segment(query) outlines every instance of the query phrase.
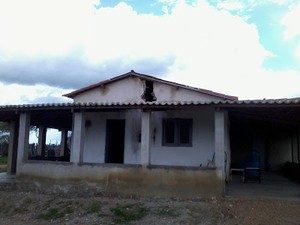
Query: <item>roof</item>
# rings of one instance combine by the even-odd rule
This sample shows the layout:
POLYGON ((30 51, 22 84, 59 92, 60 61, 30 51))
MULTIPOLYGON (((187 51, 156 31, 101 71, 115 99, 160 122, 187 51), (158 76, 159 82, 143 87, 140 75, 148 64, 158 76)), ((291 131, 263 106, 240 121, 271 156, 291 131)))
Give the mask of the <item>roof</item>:
POLYGON ((225 100, 203 101, 172 101, 150 102, 105 102, 97 103, 99 102, 73 103, 55 103, 33 104, 7 105, 0 105, 0 111, 13 110, 21 111, 24 110, 30 110, 47 109, 51 110, 58 109, 72 109, 105 108, 138 108, 143 107, 148 108, 175 106, 194 106, 209 105, 223 107, 254 107, 283 106, 300 106, 300 98, 285 98, 281 99, 277 99, 245 100, 225 100))
POLYGON ((237 100, 238 98, 239 97, 227 95, 211 91, 211 90, 197 88, 177 83, 161 79, 151 76, 144 74, 138 73, 132 70, 129 72, 110 79, 102 81, 98 83, 79 89, 72 92, 64 95, 65 96, 70 98, 74 98, 77 95, 86 91, 100 87, 102 87, 106 85, 126 78, 131 77, 137 77, 141 79, 150 81, 155 82, 157 82, 189 90, 208 95, 217 97, 222 98, 225 100, 237 100))
POLYGON ((171 109, 197 107, 207 106, 225 108, 233 115, 242 116, 248 118, 265 119, 263 120, 271 119, 271 121, 283 121, 300 125, 300 98, 293 98, 291 99, 273 99, 251 100, 231 100, 205 101, 180 101, 158 102, 124 102, 82 103, 58 103, 36 104, 10 105, 0 105, 0 121, 4 121, 8 122, 13 121, 18 121, 20 112, 29 111, 32 115, 32 123, 36 125, 40 123, 49 127, 53 126, 57 128, 60 127, 62 128, 67 127, 71 130, 72 122, 72 116, 73 112, 84 110, 89 112, 122 110, 123 109, 150 109, 154 111, 156 110, 171 109))

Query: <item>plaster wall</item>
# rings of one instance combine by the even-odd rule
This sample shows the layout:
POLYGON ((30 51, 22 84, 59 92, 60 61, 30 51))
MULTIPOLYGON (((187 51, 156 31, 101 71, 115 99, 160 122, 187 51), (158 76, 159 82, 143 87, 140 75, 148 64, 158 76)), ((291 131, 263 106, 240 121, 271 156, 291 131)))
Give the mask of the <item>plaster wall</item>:
POLYGON ((106 134, 106 123, 107 119, 125 119, 125 115, 124 112, 99 112, 95 113, 86 113, 86 121, 89 121, 89 125, 85 127, 85 139, 83 151, 83 162, 90 163, 104 163, 105 161, 106 134))
POLYGON ((180 110, 173 110, 161 112, 152 112, 152 129, 151 156, 151 165, 168 165, 205 167, 207 166, 207 162, 213 158, 214 150, 214 109, 210 107, 199 107, 199 108, 180 110), (162 120, 165 118, 185 118, 193 120, 192 146, 188 147, 166 146, 162 146, 162 120))
MULTIPOLYGON (((198 198, 207 199, 213 197, 219 197, 223 196, 222 181, 218 176, 218 171, 214 169, 209 170, 198 168, 186 169, 188 168, 149 168, 124 166, 120 167, 108 167, 104 165, 80 165, 68 163, 41 163, 35 162, 21 164, 17 174, 17 180, 30 180, 30 184, 35 184, 35 188, 48 189, 41 185, 43 181, 56 186, 50 187, 54 191, 59 191, 67 193, 71 183, 64 186, 62 184, 68 182, 84 182, 95 187, 102 192, 155 197, 173 197, 187 199, 194 199, 198 198)), ((87 187, 82 190, 87 190, 87 187)))
POLYGON ((165 84, 154 82, 153 87, 154 91, 153 91, 157 99, 157 101, 205 101, 220 100, 220 98, 213 96, 212 96, 205 94, 199 93, 199 92, 176 87, 165 84))
POLYGON ((284 164, 288 161, 291 162, 292 160, 292 151, 291 140, 292 142, 291 134, 290 132, 282 131, 272 132, 272 137, 269 138, 268 143, 268 159, 269 169, 272 171, 276 171, 281 169, 284 164))
POLYGON ((98 87, 79 94, 74 97, 74 102, 96 102, 100 103, 105 102, 141 102, 141 97, 144 91, 143 83, 139 78, 130 77, 129 78, 108 84, 103 87, 98 87))
MULTIPOLYGON (((260 161, 262 170, 277 171, 281 169, 285 162, 292 161, 292 134, 290 129, 284 126, 274 126, 274 127, 261 124, 262 125, 252 125, 246 124, 244 125, 236 126, 231 134, 232 161, 234 164, 244 162, 248 157, 250 152, 254 150, 260 153, 260 161)), ((294 142, 294 147, 297 147, 295 140, 294 142)))
MULTIPOLYGON (((150 165, 187 166, 206 167, 208 160, 212 159, 214 152, 214 119, 213 108, 209 107, 199 107, 199 108, 180 110, 154 111, 151 113, 150 144, 150 165), (162 121, 166 118, 187 118, 193 120, 192 146, 190 147, 162 146, 162 121)), ((141 130, 141 110, 125 110, 121 112, 104 112, 86 113, 86 120, 90 120, 90 126, 86 127, 85 136, 85 142, 83 152, 83 163, 104 163, 105 159, 106 125, 106 119, 125 119, 125 132, 124 155, 124 164, 141 164, 141 144, 140 140, 141 130)))
POLYGON ((105 163, 106 132, 106 121, 109 119, 125 119, 125 128, 124 151, 124 164, 139 164, 140 160, 140 144, 138 141, 140 131, 141 123, 140 118, 141 114, 140 110, 125 110, 120 112, 102 112, 86 113, 86 120, 90 121, 90 125, 86 126, 85 137, 85 142, 83 152, 83 163, 105 163))
MULTIPOLYGON (((98 87, 84 92, 79 94, 74 97, 74 102, 96 102, 100 103, 107 102, 143 102, 142 96, 146 87, 145 86, 145 82, 139 78, 135 77, 130 77, 106 85, 103 87, 98 87)), ((218 100, 221 98, 200 93, 196 91, 189 90, 157 82, 153 82, 153 91, 158 102, 163 101, 201 101, 214 100, 218 100)))

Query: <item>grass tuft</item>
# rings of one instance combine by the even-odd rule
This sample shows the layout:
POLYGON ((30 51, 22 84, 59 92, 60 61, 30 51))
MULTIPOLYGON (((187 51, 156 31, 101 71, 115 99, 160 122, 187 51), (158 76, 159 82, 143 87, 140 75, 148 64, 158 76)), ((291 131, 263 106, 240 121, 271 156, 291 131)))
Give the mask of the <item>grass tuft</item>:
POLYGON ((6 156, 4 156, 0 155, 0 165, 6 165, 8 161, 8 157, 6 156))
POLYGON ((59 211, 57 208, 51 208, 49 209, 48 209, 46 213, 42 213, 38 215, 39 220, 40 219, 49 220, 54 220, 60 218, 64 216, 64 213, 60 212, 59 211))
POLYGON ((178 217, 179 215, 179 213, 178 212, 174 210, 169 207, 160 207, 162 208, 157 208, 154 212, 156 215, 164 217, 178 217))
POLYGON ((87 214, 91 214, 95 213, 99 214, 101 210, 101 206, 99 202, 95 202, 95 201, 90 205, 92 206, 88 207, 86 212, 87 214))
POLYGON ((114 215, 114 222, 119 223, 127 223, 131 221, 139 220, 146 216, 148 214, 149 210, 142 204, 138 204, 118 204, 114 207, 110 208, 110 210, 114 215))

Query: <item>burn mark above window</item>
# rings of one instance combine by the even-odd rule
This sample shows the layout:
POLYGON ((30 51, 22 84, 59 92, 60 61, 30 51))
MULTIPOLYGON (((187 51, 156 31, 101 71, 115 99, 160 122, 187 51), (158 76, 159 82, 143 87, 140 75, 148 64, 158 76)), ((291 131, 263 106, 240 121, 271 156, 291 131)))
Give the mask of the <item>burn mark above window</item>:
POLYGON ((147 102, 151 102, 156 101, 156 99, 155 95, 153 91, 153 82, 151 81, 146 80, 145 83, 145 88, 144 92, 142 96, 142 99, 146 101, 147 102))

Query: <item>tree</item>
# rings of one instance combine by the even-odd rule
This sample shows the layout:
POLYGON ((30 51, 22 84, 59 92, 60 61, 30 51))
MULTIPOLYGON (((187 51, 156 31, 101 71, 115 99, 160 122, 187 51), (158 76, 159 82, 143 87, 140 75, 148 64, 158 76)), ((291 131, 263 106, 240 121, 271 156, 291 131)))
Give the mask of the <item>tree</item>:
POLYGON ((9 124, 5 122, 0 122, 0 135, 1 133, 5 133, 9 132, 9 124))

